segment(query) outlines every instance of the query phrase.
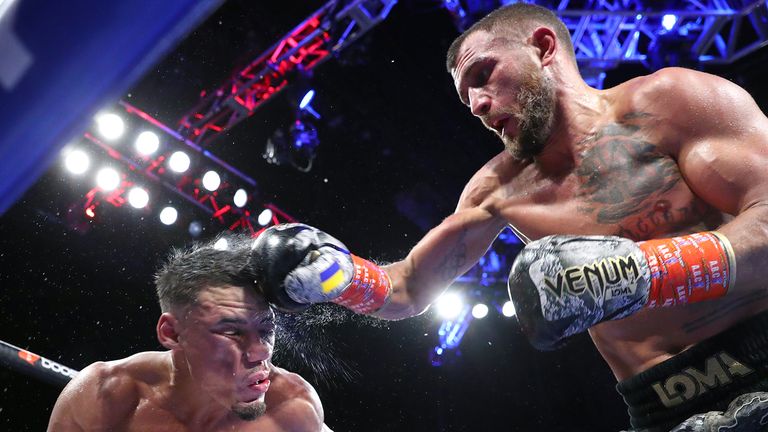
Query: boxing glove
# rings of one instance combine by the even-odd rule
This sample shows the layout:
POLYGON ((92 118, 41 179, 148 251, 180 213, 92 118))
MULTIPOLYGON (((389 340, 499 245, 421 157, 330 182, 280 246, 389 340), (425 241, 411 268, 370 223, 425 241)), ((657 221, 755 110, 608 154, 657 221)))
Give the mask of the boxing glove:
POLYGON ((330 302, 337 303, 359 313, 370 313, 376 311, 387 302, 391 289, 391 284, 385 272, 373 263, 351 254, 343 243, 323 231, 304 224, 284 224, 268 228, 254 241, 249 264, 257 284, 269 302, 279 309, 290 312, 300 312, 313 303, 330 302))
POLYGON ((603 321, 623 318, 644 307, 674 306, 723 296, 735 280, 735 262, 730 244, 723 235, 715 232, 705 232, 667 239, 654 240, 638 243, 624 238, 612 236, 548 236, 527 245, 513 263, 508 282, 508 290, 523 331, 535 347, 542 350, 550 350, 561 346, 567 338, 603 321))

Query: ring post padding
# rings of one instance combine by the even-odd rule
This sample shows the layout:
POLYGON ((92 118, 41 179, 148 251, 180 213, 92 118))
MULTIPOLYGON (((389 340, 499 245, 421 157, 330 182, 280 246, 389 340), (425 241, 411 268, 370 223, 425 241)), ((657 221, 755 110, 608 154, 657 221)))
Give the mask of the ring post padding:
POLYGON ((77 375, 78 371, 65 366, 34 353, 17 347, 6 342, 0 340, 0 362, 18 372, 35 378, 58 387, 63 387, 73 378, 77 375))

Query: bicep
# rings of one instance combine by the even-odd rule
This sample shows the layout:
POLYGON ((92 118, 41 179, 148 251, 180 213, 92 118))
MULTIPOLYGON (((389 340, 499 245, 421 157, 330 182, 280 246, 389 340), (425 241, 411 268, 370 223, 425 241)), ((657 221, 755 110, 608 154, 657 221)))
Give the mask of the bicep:
POLYGON ((732 85, 733 100, 727 100, 723 106, 713 110, 712 118, 699 120, 711 126, 712 131, 695 138, 681 148, 678 160, 682 175, 693 192, 709 204, 728 214, 737 215, 754 206, 768 202, 768 120, 753 100, 744 90, 732 85))

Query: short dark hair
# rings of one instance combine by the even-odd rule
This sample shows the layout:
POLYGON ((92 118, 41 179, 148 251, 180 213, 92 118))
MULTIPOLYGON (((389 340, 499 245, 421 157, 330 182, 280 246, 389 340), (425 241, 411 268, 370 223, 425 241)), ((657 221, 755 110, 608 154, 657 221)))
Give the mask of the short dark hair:
POLYGON ((564 23, 549 9, 532 4, 516 3, 495 10, 478 21, 453 41, 447 52, 446 66, 449 74, 455 66, 458 54, 462 44, 468 36, 477 31, 484 31, 491 32, 501 27, 510 30, 519 30, 522 25, 530 23, 542 24, 553 28, 564 49, 568 52, 570 57, 575 61, 575 55, 570 33, 564 23))
POLYGON ((256 287, 249 267, 250 251, 254 241, 248 234, 225 232, 208 241, 195 243, 185 248, 174 248, 155 275, 155 286, 161 310, 165 313, 175 307, 184 307, 195 303, 200 291, 209 286, 231 285, 245 287, 256 287))

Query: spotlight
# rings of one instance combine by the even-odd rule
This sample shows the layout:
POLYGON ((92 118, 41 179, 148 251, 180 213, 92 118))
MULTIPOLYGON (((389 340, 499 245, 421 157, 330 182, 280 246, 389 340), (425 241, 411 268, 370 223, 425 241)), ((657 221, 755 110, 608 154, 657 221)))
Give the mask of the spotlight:
POLYGON ((190 164, 190 160, 189 156, 185 153, 181 151, 177 151, 172 154, 169 159, 168 162, 170 169, 178 173, 183 173, 189 168, 190 164))
POLYGON ((677 22, 678 18, 675 15, 671 14, 665 14, 662 19, 662 23, 661 21, 662 26, 666 31, 670 31, 674 27, 677 22))
POLYGON ((111 168, 103 168, 97 173, 96 182, 99 187, 104 191, 110 191, 115 189, 119 186, 120 182, 120 177, 117 171, 111 168))
POLYGON ((233 200, 234 204, 239 208, 241 208, 245 206, 247 202, 248 197, 247 192, 243 189, 241 188, 236 191, 234 195, 233 200))
POLYGON ((228 247, 228 242, 225 238, 221 238, 215 242, 213 246, 214 249, 219 250, 226 250, 228 247))
POLYGON ((311 88, 302 98, 299 104, 299 111, 303 111, 308 113, 317 119, 320 119, 321 117, 312 107, 310 104, 316 92, 311 88))
POLYGON ((211 170, 205 173, 202 179, 203 187, 207 190, 212 192, 218 189, 221 183, 221 179, 217 172, 211 170))
POLYGON ((436 302, 437 311, 440 316, 446 319, 453 319, 459 316, 463 307, 463 302, 460 296, 454 293, 444 293, 436 302))
POLYGON ((110 141, 113 141, 119 138, 123 135, 125 129, 125 125, 121 117, 113 113, 105 113, 97 116, 96 118, 97 128, 102 137, 110 141))
POLYGON ((138 187, 134 187, 129 191, 128 198, 129 204, 135 208, 139 209, 143 208, 147 206, 149 200, 149 196, 146 190, 142 188, 138 187))
POLYGON ((146 156, 150 155, 157 151, 159 147, 159 137, 154 133, 150 131, 145 131, 139 134, 135 142, 135 146, 139 154, 146 156))
POLYGON ((303 96, 299 105, 299 108, 302 109, 306 108, 311 102, 315 94, 315 90, 311 89, 303 96))
POLYGON ((472 313, 473 317, 477 319, 481 319, 487 316, 489 310, 487 305, 486 305, 482 303, 477 303, 472 309, 472 313))
POLYGON ((162 223, 166 225, 171 225, 176 222, 178 215, 178 211, 174 208, 169 206, 162 209, 160 213, 159 217, 162 223))
POLYGON ((507 301, 503 304, 502 309, 502 314, 506 317, 511 317, 515 315, 516 313, 514 305, 511 301, 507 301))
POLYGON ((259 214, 257 218, 257 222, 262 226, 264 226, 268 225, 270 221, 271 221, 273 216, 273 212, 269 209, 265 209, 259 214))
POLYGON ((197 237, 202 233, 203 229, 202 223, 198 221, 194 221, 189 224, 188 231, 191 236, 196 237, 197 237))
POLYGON ((89 168, 90 161, 86 153, 80 150, 73 150, 66 155, 65 160, 65 166, 71 173, 76 174, 83 174, 89 168))

